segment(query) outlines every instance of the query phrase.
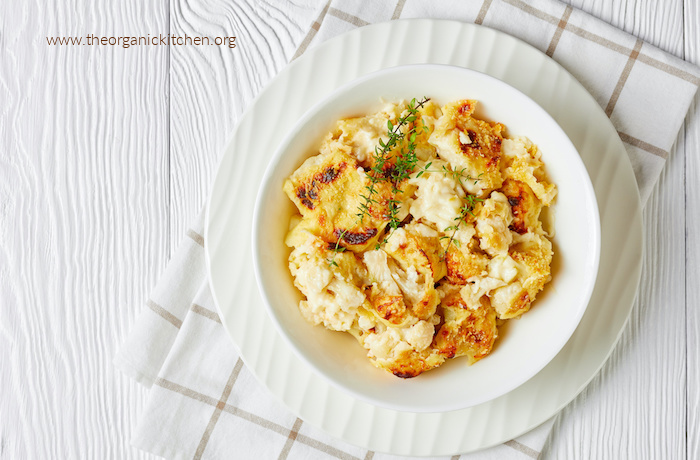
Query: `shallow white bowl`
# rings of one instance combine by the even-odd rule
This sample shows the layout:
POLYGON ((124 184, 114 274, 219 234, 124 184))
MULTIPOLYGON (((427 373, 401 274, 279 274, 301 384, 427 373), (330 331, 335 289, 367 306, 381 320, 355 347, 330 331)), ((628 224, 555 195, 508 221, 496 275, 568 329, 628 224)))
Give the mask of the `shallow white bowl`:
POLYGON ((596 280, 600 250, 600 224, 596 200, 588 174, 575 148, 556 122, 530 98, 500 80, 472 70, 442 65, 412 65, 386 69, 363 77, 341 88, 312 108, 289 134, 273 157, 263 179, 256 204, 252 234, 254 269, 262 296, 274 324, 296 354, 332 384, 369 403, 396 410, 412 412, 444 412, 473 406, 501 396, 527 381, 544 367, 561 349, 575 330, 586 308, 596 280), (526 135, 540 148, 549 178, 558 186, 558 196, 552 208, 556 233, 553 242, 552 280, 521 319, 509 321, 499 329, 499 337, 490 355, 469 367, 465 359, 450 359, 445 365, 412 379, 403 380, 372 366, 364 350, 351 335, 308 324, 297 309, 302 294, 295 288, 286 262, 290 251, 284 243, 290 218, 297 210, 282 190, 283 181, 307 158, 317 153, 321 139, 333 126, 337 119, 369 113, 381 108, 380 98, 390 101, 428 96, 441 105, 452 100, 468 98, 480 101, 477 117, 506 124, 508 136, 526 135))

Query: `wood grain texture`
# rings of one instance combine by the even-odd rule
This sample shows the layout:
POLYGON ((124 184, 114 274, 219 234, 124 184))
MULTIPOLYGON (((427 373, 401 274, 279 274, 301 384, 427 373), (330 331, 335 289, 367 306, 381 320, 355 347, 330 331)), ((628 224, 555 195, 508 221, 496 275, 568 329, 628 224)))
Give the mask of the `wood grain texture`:
POLYGON ((631 317, 619 343, 600 373, 578 398, 561 413, 542 459, 574 458, 578 459, 597 458, 608 459, 627 458, 642 459, 685 458, 686 442, 685 400, 686 396, 685 303, 685 266, 683 178, 684 160, 683 152, 676 149, 665 168, 657 188, 650 198, 644 213, 645 239, 645 259, 640 288, 631 317))
POLYGON ((44 2, 0 2, 0 269, 0 456, 4 459, 94 458, 146 458, 128 444, 147 391, 115 371, 111 360, 168 258, 167 94, 166 49, 157 47, 48 46, 45 36, 150 34, 167 30, 167 10, 158 2, 123 1, 114 3, 77 0, 69 3, 51 0, 44 2))
MULTIPOLYGON (((200 47, 186 46, 172 48, 170 78, 171 85, 170 184, 171 235, 182 235, 204 205, 223 149, 239 117, 269 80, 286 65, 306 33, 321 0, 305 0, 293 3, 264 0, 225 1, 219 0, 172 0, 170 10, 170 27, 173 34, 203 35, 212 37, 230 35, 237 36, 237 47, 233 49, 221 46, 200 47)), ((171 249, 178 243, 176 238, 171 244, 171 249)))
POLYGON ((664 0, 564 0, 564 2, 589 13, 657 47, 677 56, 682 56, 683 48, 682 34, 683 14, 683 0, 668 1, 664 0))
MULTIPOLYGON (((113 4, 74 0, 70 3, 34 0, 29 2, 0 2, 0 262, 0 458, 156 458, 130 448, 129 439, 148 392, 113 370, 111 360, 170 255, 205 202, 221 151, 242 112, 264 86, 290 59, 323 0, 301 0, 291 3, 272 0, 172 0, 164 3, 127 0, 113 4), (126 50, 114 47, 48 47, 45 35, 129 35, 164 33, 238 37, 235 50, 223 46, 137 47, 126 50)), ((700 120, 696 103, 645 212, 645 266, 638 301, 620 343, 598 377, 563 413, 555 426, 541 459, 613 459, 700 458, 700 238, 696 230, 700 223, 700 120)), ((700 63, 700 8, 695 0, 566 0, 573 5, 691 62, 700 63)))
MULTIPOLYGON (((686 297, 685 302, 687 323, 686 327, 687 341, 686 345, 687 355, 687 400, 686 407, 687 459, 700 459, 700 310, 700 238, 700 214, 698 210, 700 201, 700 115, 699 108, 700 94, 697 94, 694 102, 691 106, 685 124, 685 139, 686 167, 685 173, 686 251, 685 259, 686 273, 686 297)), ((684 31, 685 37, 684 58, 700 66, 700 6, 696 0, 686 0, 684 12, 684 31)))
MULTIPOLYGON (((691 387, 686 382, 686 260, 685 189, 686 159, 692 154, 697 162, 697 143, 692 151, 682 132, 644 213, 645 245, 645 261, 639 293, 632 315, 619 344, 601 372, 576 400, 563 411, 556 424, 541 458, 601 458, 606 459, 629 458, 639 459, 686 458, 686 394, 691 387)), ((667 51, 682 57, 686 38, 678 25, 683 23, 684 2, 632 1, 575 1, 570 3, 667 51)), ((689 132, 700 132, 700 125, 686 125, 689 132)), ((688 439, 698 436, 688 431, 688 439)))

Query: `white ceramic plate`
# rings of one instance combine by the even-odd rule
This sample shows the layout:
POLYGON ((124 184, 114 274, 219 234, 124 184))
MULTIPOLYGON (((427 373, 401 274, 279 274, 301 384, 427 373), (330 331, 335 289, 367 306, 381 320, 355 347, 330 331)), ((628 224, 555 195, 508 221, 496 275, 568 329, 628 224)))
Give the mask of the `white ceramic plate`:
POLYGON ((477 450, 510 440, 547 420, 575 397, 600 369, 620 336, 631 309, 639 281, 642 257, 641 210, 639 196, 631 165, 617 133, 597 103, 571 75, 540 51, 506 34, 475 25, 441 20, 403 20, 360 28, 315 47, 285 69, 264 90, 241 119, 222 158, 207 209, 205 242, 213 292, 224 324, 247 366, 270 391, 306 422, 348 442, 379 451, 410 455, 447 455, 477 450), (601 218, 601 253, 598 279, 588 307, 576 331, 558 355, 534 377, 511 392, 489 402, 466 409, 443 413, 403 413, 381 408, 360 401, 328 384, 295 356, 276 331, 263 306, 253 275, 250 230, 256 191, 269 160, 285 135, 307 110, 338 87, 358 77, 383 68, 414 63, 431 63, 456 65, 484 72, 508 83, 532 98, 559 123, 579 152, 593 184, 601 218))
POLYGON ((336 386, 369 403, 395 410, 414 412, 443 412, 474 406, 503 395, 535 375, 558 353, 573 333, 587 306, 596 278, 600 248, 600 226, 594 191, 578 152, 556 122, 530 98, 499 80, 480 72, 453 66, 424 64, 388 68, 362 77, 337 91, 310 110, 293 129, 272 158, 259 193, 253 226, 253 254, 257 280, 266 305, 279 332, 301 359, 336 386), (557 197, 551 209, 556 234, 554 238, 553 278, 526 315, 501 327, 496 345, 488 357, 471 366, 463 359, 451 360, 440 368, 404 381, 371 365, 364 349, 349 335, 314 326, 304 320, 298 308, 300 297, 291 277, 288 266, 289 249, 284 243, 288 227, 285 221, 298 212, 282 189, 282 184, 313 152, 317 152, 322 139, 339 118, 377 112, 383 105, 381 98, 392 101, 415 97, 429 96, 439 105, 465 98, 478 99, 477 117, 506 124, 508 136, 526 135, 539 147, 549 180, 557 185, 557 197))

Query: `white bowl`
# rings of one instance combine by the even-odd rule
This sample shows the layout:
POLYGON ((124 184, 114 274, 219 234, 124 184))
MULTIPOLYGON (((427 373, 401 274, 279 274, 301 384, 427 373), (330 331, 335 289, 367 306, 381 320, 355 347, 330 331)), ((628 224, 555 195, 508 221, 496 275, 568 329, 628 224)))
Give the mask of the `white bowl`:
POLYGON ((600 225, 597 204, 588 174, 575 148, 557 123, 536 103, 519 91, 497 79, 472 70, 442 65, 412 65, 386 69, 360 78, 341 88, 312 108, 298 123, 274 155, 263 179, 256 204, 252 235, 254 268, 261 293, 274 324, 296 354, 332 384, 371 404, 401 411, 416 412, 442 412, 474 406, 505 394, 533 377, 560 351, 576 328, 586 308, 596 280, 600 249, 600 225), (290 251, 284 243, 290 218, 297 210, 282 190, 283 181, 309 157, 316 154, 321 139, 340 118, 370 113, 381 107, 380 98, 390 101, 428 96, 441 105, 452 100, 468 98, 480 101, 477 117, 506 124, 508 136, 525 135, 540 148, 549 178, 558 187, 558 196, 552 208, 556 233, 553 242, 552 280, 534 302, 531 310, 517 320, 510 320, 499 328, 499 336, 490 354, 470 367, 465 359, 451 359, 442 366, 411 379, 401 379, 371 365, 364 349, 347 333, 335 332, 307 323, 297 309, 302 294, 294 287, 287 261, 290 251))

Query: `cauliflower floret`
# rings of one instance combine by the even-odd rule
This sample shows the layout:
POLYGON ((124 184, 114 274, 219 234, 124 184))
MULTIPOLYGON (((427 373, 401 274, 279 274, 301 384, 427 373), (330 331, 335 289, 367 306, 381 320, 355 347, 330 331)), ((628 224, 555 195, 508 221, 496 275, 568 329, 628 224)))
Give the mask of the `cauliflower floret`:
POLYGON ((469 193, 478 197, 483 197, 501 185, 503 180, 501 173, 501 145, 504 126, 497 123, 490 123, 471 117, 477 106, 477 101, 471 100, 461 100, 449 103, 442 107, 443 115, 436 123, 428 142, 435 147, 440 158, 449 162, 454 169, 458 170, 474 179, 462 181, 461 186, 469 193))
POLYGON ((380 248, 375 250, 364 253, 363 260, 367 268, 367 275, 366 284, 370 285, 369 294, 369 302, 372 307, 372 311, 381 319, 395 325, 400 325, 405 323, 408 319, 408 315, 403 295, 390 269, 388 258, 386 252, 380 248))
POLYGON ((490 260, 488 266, 488 271, 489 277, 500 279, 506 283, 510 283, 518 274, 518 269, 517 264, 513 258, 509 255, 498 255, 490 260))
POLYGON ((476 308, 473 306, 478 306, 481 298, 495 289, 505 285, 506 283, 499 279, 490 277, 475 277, 470 279, 466 285, 460 290, 460 294, 469 308, 476 308))
POLYGON ((555 198, 557 192, 555 186, 546 180, 546 174, 544 170, 544 164, 541 160, 541 154, 538 148, 526 137, 519 137, 512 139, 503 139, 502 148, 507 165, 503 175, 506 178, 514 179, 525 183, 529 186, 536 196, 545 206, 549 206, 555 198))
POLYGON ((408 342, 402 340, 401 334, 399 330, 394 328, 387 328, 383 331, 368 335, 365 339, 365 345, 369 352, 369 356, 382 360, 396 360, 402 354, 411 350, 412 348, 408 342))
POLYGON ((299 307, 302 314, 306 320, 315 325, 321 324, 330 329, 340 331, 350 330, 357 315, 357 308, 363 304, 365 298, 361 291, 351 284, 334 278, 323 291, 306 291, 307 301, 301 301, 299 307))
POLYGON ((350 329, 357 316, 357 308, 365 302, 365 295, 354 283, 354 274, 351 266, 356 263, 353 254, 335 254, 336 265, 332 266, 328 263, 328 250, 324 248, 324 241, 311 236, 305 243, 300 245, 291 252, 289 259, 289 265, 291 273, 294 277, 296 287, 306 296, 306 300, 301 301, 299 307, 305 319, 315 325, 322 324, 331 330, 345 331, 350 329))
POLYGON ((375 333, 367 335, 364 339, 364 344, 372 356, 381 360, 394 360, 407 352, 420 352, 428 348, 432 342, 434 333, 434 325, 429 321, 419 321, 407 328, 397 328, 380 326, 375 333))
POLYGON ((463 298, 460 292, 454 291, 444 298, 441 304, 444 315, 444 321, 434 338, 433 350, 447 358, 452 358, 458 356, 468 356, 471 364, 489 353, 497 336, 496 319, 495 312, 491 306, 487 297, 482 297, 473 304, 463 298))
POLYGON ((381 249, 377 249, 364 253, 363 260, 367 269, 368 277, 368 283, 377 288, 377 290, 389 295, 401 295, 401 292, 393 277, 388 265, 388 260, 386 252, 381 249))
POLYGON ((358 322, 358 327, 364 332, 370 331, 371 329, 376 327, 376 323, 373 319, 366 315, 359 315, 358 322))
POLYGON ((368 356, 373 364, 377 367, 385 369, 402 378, 415 377, 421 373, 438 366, 446 359, 445 355, 437 352, 431 348, 435 327, 432 321, 419 321, 409 327, 404 328, 386 327, 383 323, 378 324, 372 333, 360 336, 359 341, 368 351, 368 356))
POLYGON ((453 242, 448 237, 441 240, 444 250, 445 258, 447 269, 447 278, 450 283, 463 285, 471 278, 475 276, 480 276, 486 273, 487 266, 489 259, 487 255, 480 250, 478 240, 473 238, 476 233, 473 222, 462 222, 458 228, 453 234, 453 242))
MULTIPOLYGON (((447 162, 436 160, 431 163, 430 171, 422 173, 419 177, 415 175, 408 180, 410 184, 417 186, 416 197, 410 204, 410 213, 416 219, 420 219, 435 224, 438 230, 442 232, 447 228, 454 225, 460 216, 460 209, 464 192, 451 175, 447 173, 449 166, 447 162), (444 167, 446 172, 441 172, 444 167)), ((424 170, 424 165, 419 165, 418 171, 424 170)))
POLYGON ((498 314, 499 318, 506 319, 518 316, 529 310, 531 304, 550 278, 550 266, 552 258, 552 243, 543 236, 529 232, 523 235, 516 235, 514 242, 509 251, 509 256, 517 268, 518 274, 511 283, 494 291, 492 295, 492 303, 498 314))
POLYGON ((411 223, 394 231, 383 248, 391 258, 389 264, 393 277, 403 293, 407 306, 411 308, 411 313, 419 319, 426 319, 433 315, 438 302, 437 294, 434 288, 435 283, 445 275, 445 264, 439 258, 440 246, 438 237, 424 236, 434 233, 423 224, 411 223))
POLYGON ((480 240, 481 249, 486 252, 489 256, 494 257, 497 255, 507 253, 508 248, 512 241, 512 236, 509 227, 513 219, 511 208, 505 195, 499 192, 493 192, 489 198, 484 202, 482 207, 477 216, 476 223, 476 233, 480 240))
POLYGON ((420 321, 409 328, 404 330, 404 338, 412 347, 415 351, 422 351, 430 346, 432 342, 434 333, 434 325, 428 321, 420 321))

